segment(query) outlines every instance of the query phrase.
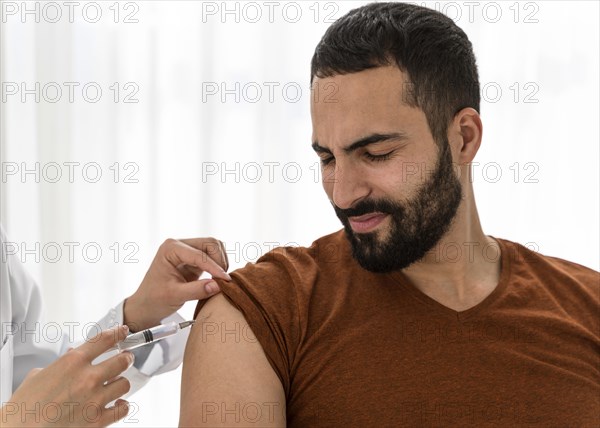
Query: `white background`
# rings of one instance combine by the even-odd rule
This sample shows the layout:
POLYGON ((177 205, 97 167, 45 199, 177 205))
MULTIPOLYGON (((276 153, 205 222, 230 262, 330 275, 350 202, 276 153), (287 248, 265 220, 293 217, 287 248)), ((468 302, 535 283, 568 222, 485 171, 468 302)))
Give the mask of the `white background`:
MULTIPOLYGON (((11 241, 32 252, 19 254, 43 289, 47 319, 61 323, 92 321, 136 289, 160 243, 169 237, 216 236, 227 244, 232 269, 243 265, 276 244, 308 245, 316 238, 341 227, 315 177, 317 160, 310 147, 309 64, 314 48, 332 19, 365 2, 276 2, 270 9, 266 2, 241 2, 150 1, 98 3, 102 14, 95 24, 96 8, 85 1, 75 8, 72 23, 67 5, 27 2, 27 8, 40 10, 39 23, 34 14, 22 15, 22 2, 1 2, 5 13, 17 7, 16 15, 2 14, 0 71, 3 84, 0 134, 2 145, 1 217, 11 241), (91 83, 87 96, 95 97, 94 85, 103 91, 96 103, 84 100, 81 87, 91 83), (22 102, 21 84, 32 90, 40 82, 39 103, 31 93, 22 102), (206 91, 220 86, 234 91, 224 97, 206 91), (73 103, 65 82, 76 82, 73 103), (76 162, 71 184, 67 162, 76 162), (39 174, 22 174, 23 167, 34 170, 39 164, 39 174), (57 87, 63 90, 59 101, 53 102, 57 87), (69 260, 69 245, 74 246, 73 261, 69 260), (123 102, 127 94, 138 103, 123 102), (98 171, 103 172, 98 182, 92 183, 98 171)), ((508 2, 459 2, 427 3, 450 15, 468 34, 475 48, 484 95, 481 110, 484 126, 484 138, 475 169, 475 191, 485 233, 531 245, 541 252, 599 269, 599 86, 599 7, 596 1, 508 2)), ((158 377, 131 399, 139 409, 121 426, 175 426, 178 420, 180 370, 158 377)), ((182 309, 185 318, 193 315, 193 302, 182 309)))

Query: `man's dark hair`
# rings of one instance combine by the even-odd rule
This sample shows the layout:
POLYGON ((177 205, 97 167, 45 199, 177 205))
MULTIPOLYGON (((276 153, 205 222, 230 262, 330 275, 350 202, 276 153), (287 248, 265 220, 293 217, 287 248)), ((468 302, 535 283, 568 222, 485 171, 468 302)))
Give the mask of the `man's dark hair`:
POLYGON ((350 11, 330 26, 317 46, 311 64, 311 85, 314 79, 357 72, 386 65, 395 65, 409 76, 408 87, 404 87, 404 101, 408 106, 418 107, 424 111, 432 134, 438 144, 446 140, 448 125, 458 111, 470 106, 479 112, 480 94, 477 66, 471 43, 465 33, 450 18, 432 9, 404 3, 389 2, 385 3, 372 3, 350 11))

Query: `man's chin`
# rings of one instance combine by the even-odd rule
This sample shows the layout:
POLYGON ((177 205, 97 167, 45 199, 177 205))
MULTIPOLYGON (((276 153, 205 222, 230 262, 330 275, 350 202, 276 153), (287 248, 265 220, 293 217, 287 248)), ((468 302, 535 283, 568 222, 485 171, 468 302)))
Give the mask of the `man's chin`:
POLYGON ((395 267, 385 265, 386 261, 389 261, 389 257, 386 257, 384 253, 387 246, 385 244, 385 238, 380 237, 381 232, 377 231, 365 233, 356 233, 346 227, 346 236, 351 245, 353 258, 357 261, 362 268, 375 273, 381 273, 396 270, 395 267))
POLYGON ((404 269, 422 258, 423 254, 420 253, 420 246, 418 242, 407 243, 400 245, 389 241, 392 237, 390 232, 386 229, 365 233, 354 233, 350 227, 345 227, 346 236, 351 246, 352 256, 363 269, 375 273, 388 273, 404 269))

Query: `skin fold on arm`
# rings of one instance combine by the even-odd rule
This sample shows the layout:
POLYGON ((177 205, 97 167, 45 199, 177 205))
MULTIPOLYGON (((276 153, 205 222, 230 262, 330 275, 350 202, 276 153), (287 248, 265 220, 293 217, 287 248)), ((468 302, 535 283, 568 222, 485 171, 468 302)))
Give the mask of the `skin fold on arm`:
POLYGON ((244 427, 285 427, 285 394, 280 380, 268 361, 260 344, 251 331, 243 315, 220 294, 210 299, 200 311, 190 334, 185 353, 182 374, 180 426, 185 427, 229 426, 244 427))

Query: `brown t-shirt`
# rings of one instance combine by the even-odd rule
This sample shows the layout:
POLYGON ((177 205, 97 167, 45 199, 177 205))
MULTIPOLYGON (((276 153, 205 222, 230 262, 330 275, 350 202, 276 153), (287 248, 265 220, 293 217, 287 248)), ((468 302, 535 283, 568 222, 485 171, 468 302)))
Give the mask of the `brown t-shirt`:
MULTIPOLYGON (((341 231, 318 240, 309 248, 281 248, 264 255, 258 261, 232 273, 233 282, 218 281, 223 294, 242 312, 263 348, 286 393, 287 423, 289 427, 370 427, 489 426, 600 427, 600 276, 597 272, 573 263, 535 253, 516 243, 499 239, 502 267, 499 283, 493 292, 475 307, 459 312, 449 309, 418 290, 401 273, 375 274, 362 269, 351 255, 349 243, 341 231)), ((490 257, 498 256, 496 251, 489 250, 490 257)))

